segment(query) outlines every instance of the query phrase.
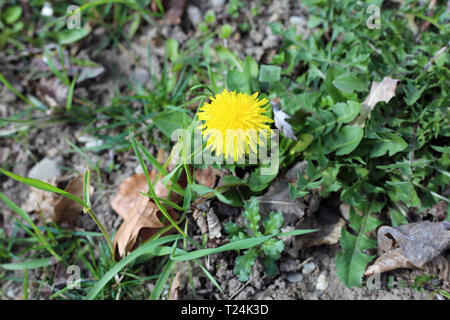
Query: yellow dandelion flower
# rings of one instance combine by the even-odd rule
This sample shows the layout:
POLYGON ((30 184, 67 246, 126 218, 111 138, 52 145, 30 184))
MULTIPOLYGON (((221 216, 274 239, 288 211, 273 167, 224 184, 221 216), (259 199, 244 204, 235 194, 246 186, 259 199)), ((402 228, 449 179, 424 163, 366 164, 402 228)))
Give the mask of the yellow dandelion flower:
POLYGON ((225 90, 214 97, 210 97, 211 102, 203 105, 199 110, 198 115, 198 119, 204 123, 201 126, 203 138, 207 139, 207 146, 218 156, 224 154, 226 159, 231 156, 235 161, 249 153, 250 150, 256 154, 258 145, 263 145, 266 143, 260 137, 261 129, 267 136, 271 131, 269 123, 274 121, 266 115, 268 111, 266 107, 268 99, 257 99, 258 93, 251 95, 243 93, 230 92, 225 90))

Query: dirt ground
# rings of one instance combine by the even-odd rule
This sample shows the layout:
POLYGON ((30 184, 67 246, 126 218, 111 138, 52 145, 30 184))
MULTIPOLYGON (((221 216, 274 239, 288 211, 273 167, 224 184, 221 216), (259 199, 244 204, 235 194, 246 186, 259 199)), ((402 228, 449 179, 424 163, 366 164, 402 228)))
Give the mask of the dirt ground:
MULTIPOLYGON (((415 271, 401 270, 383 276, 381 289, 356 288, 348 289, 337 276, 335 261, 339 244, 318 246, 302 250, 296 259, 285 253, 279 263, 279 270, 272 279, 266 275, 261 261, 257 261, 248 283, 241 283, 233 273, 234 260, 237 253, 229 252, 211 256, 204 261, 207 268, 222 286, 224 293, 220 293, 199 269, 195 269, 194 285, 196 290, 194 294, 185 281, 182 291, 182 299, 278 299, 301 300, 331 299, 336 300, 377 299, 396 300, 429 299, 435 298, 428 292, 415 290, 403 283, 410 282, 419 274, 415 271), (388 276, 397 278, 392 288, 387 288, 388 276)), ((152 62, 152 68, 156 69, 160 68, 164 50, 164 46, 158 46, 155 39, 172 37, 181 42, 194 35, 193 24, 198 23, 196 15, 209 9, 215 10, 218 19, 227 19, 223 1, 191 1, 181 24, 176 26, 148 27, 134 40, 126 52, 116 48, 106 50, 100 55, 92 59, 103 65, 108 70, 88 86, 77 88, 75 95, 84 96, 104 105, 110 102, 118 76, 112 69, 127 78, 140 73, 144 84, 147 79, 144 70, 148 67, 146 45, 150 41, 155 53, 152 62)), ((11 171, 19 175, 28 176, 31 169, 44 158, 59 159, 62 166, 82 171, 86 167, 85 159, 77 153, 66 153, 70 148, 68 140, 80 145, 76 138, 83 127, 72 124, 63 124, 57 125, 53 124, 41 124, 27 135, 13 143, 11 139, 0 139, 0 162, 7 153, 14 159, 14 166, 11 171)), ((275 53, 275 49, 281 42, 280 38, 273 35, 266 23, 275 20, 297 22, 299 32, 308 33, 306 27, 307 17, 297 1, 280 0, 274 2, 264 10, 264 16, 259 18, 249 35, 239 36, 239 33, 226 43, 234 52, 240 52, 243 58, 248 54, 260 62, 264 62, 275 53)), ((110 233, 119 227, 122 220, 111 208, 109 204, 120 183, 138 170, 139 164, 131 151, 115 155, 110 152, 90 153, 89 156, 94 163, 100 162, 100 168, 106 167, 112 156, 121 167, 109 173, 102 171, 102 189, 94 183, 95 191, 92 197, 93 208, 110 233)), ((28 187, 9 179, 2 175, 0 179, 0 189, 17 204, 25 203, 30 191, 28 187)), ((0 117, 11 116, 24 107, 4 86, 0 91, 0 117)), ((11 234, 15 215, 0 202, 0 210, 5 214, 0 222, 5 232, 11 234)), ((76 227, 90 231, 97 230, 95 225, 87 215, 76 220, 76 227)), ((87 46, 85 53, 88 58, 96 48, 87 46)), ((10 294, 16 294, 21 290, 20 286, 10 294)), ((151 152, 153 146, 146 145, 151 152)), ((225 208, 235 212, 236 208, 225 208)), ((210 205, 215 208, 214 200, 210 205)), ((236 215, 230 215, 232 221, 236 215)), ((100 32, 95 36, 102 37, 100 32)), ((98 126, 103 124, 99 121, 98 126)))

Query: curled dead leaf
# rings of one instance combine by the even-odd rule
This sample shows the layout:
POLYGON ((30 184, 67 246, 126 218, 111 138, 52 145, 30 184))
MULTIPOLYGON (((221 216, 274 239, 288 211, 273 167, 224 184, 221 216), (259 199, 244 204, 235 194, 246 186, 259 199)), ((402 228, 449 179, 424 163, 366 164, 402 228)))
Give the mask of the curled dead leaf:
POLYGON ((370 116, 370 113, 378 102, 382 101, 387 103, 395 96, 395 92, 397 84, 400 79, 394 79, 390 77, 384 77, 382 81, 380 82, 373 81, 371 87, 369 94, 363 102, 361 111, 359 116, 354 120, 352 124, 364 127, 366 119, 370 116))
POLYGON ((328 209, 321 208, 317 214, 308 217, 296 228, 301 229, 319 229, 319 231, 305 235, 301 237, 292 238, 292 248, 288 249, 287 251, 291 256, 296 258, 300 250, 316 246, 325 245, 332 245, 338 243, 342 229, 345 224, 345 220, 340 217, 339 213, 328 209))
MULTIPOLYGON (((27 201, 24 206, 23 209, 28 212, 42 212, 45 221, 58 223, 73 222, 79 216, 83 209, 81 205, 67 198, 59 196, 55 193, 49 192, 34 188, 31 188, 31 191, 27 201)), ((70 181, 65 190, 66 191, 80 198, 83 198, 83 176, 79 175, 70 181)), ((47 181, 47 183, 56 186, 56 179, 52 179, 51 181, 47 181)), ((90 186, 90 194, 94 191, 90 186)))
POLYGON ((384 253, 397 247, 401 248, 402 252, 413 265, 420 268, 446 250, 450 245, 450 230, 446 221, 437 223, 428 221, 412 223, 393 228, 385 226, 378 229, 378 250, 380 254, 384 253))
POLYGON ((222 227, 220 222, 217 216, 214 212, 213 209, 210 209, 207 214, 207 220, 209 233, 209 237, 210 239, 221 238, 222 236, 221 231, 222 227))
POLYGON ((197 209, 195 209, 193 213, 193 217, 199 227, 202 234, 206 234, 208 232, 208 228, 207 221, 201 210, 197 209))
MULTIPOLYGON (((151 237, 163 227, 169 226, 170 222, 164 216, 152 199, 140 192, 148 192, 148 186, 145 174, 139 173, 123 181, 118 188, 118 192, 113 198, 110 203, 112 207, 124 220, 117 232, 113 240, 114 256, 117 260, 136 248, 140 242, 145 241, 151 237), (165 222, 161 221, 162 217, 165 222)), ((162 179, 156 172, 150 171, 149 178, 153 186, 155 193, 158 198, 167 198, 169 195, 169 189, 163 184, 162 179)), ((178 215, 171 207, 166 206, 167 211, 173 220, 178 220, 178 215)), ((182 197, 176 193, 172 192, 169 199, 173 202, 179 202, 182 197)), ((178 184, 182 187, 186 187, 186 177, 184 173, 180 177, 178 184)), ((173 228, 166 233, 173 232, 173 228)))
POLYGON ((395 228, 389 227, 381 227, 378 231, 378 250, 380 257, 366 270, 365 275, 370 276, 376 273, 380 273, 402 268, 421 269, 428 273, 438 274, 440 279, 448 281, 450 277, 450 271, 449 261, 443 256, 443 252, 450 247, 450 225, 447 221, 439 222, 424 221, 403 225, 395 228))
POLYGON ((222 171, 211 167, 209 166, 205 169, 198 169, 195 171, 195 175, 196 181, 198 184, 204 185, 210 188, 214 188, 219 177, 223 176, 222 171))

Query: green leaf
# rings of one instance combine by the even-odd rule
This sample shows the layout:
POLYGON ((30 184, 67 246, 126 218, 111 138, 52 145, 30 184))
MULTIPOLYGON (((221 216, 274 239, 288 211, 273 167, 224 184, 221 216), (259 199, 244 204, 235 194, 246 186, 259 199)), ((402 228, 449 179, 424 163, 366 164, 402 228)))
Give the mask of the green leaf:
POLYGON ((278 212, 271 212, 270 214, 263 222, 265 232, 265 236, 270 234, 274 235, 278 233, 279 233, 279 229, 283 226, 284 220, 282 213, 278 212))
POLYGON ((149 252, 153 252, 153 249, 163 244, 177 240, 180 237, 177 235, 171 235, 154 240, 143 245, 139 247, 113 266, 109 271, 105 273, 103 277, 98 281, 95 284, 91 289, 86 297, 86 300, 90 300, 94 299, 97 295, 112 278, 116 275, 127 265, 131 263, 141 256, 149 252))
POLYGON ((243 213, 243 217, 250 223, 249 228, 251 231, 253 235, 257 236, 261 235, 260 231, 259 230, 259 225, 258 225, 261 218, 259 212, 259 205, 258 201, 256 197, 252 197, 250 200, 245 203, 244 207, 245 209, 243 213))
POLYGON ((357 234, 356 236, 350 233, 343 227, 341 232, 340 243, 343 251, 339 252, 336 261, 338 275, 347 287, 361 287, 361 280, 368 263, 373 260, 374 256, 367 255, 362 251, 376 247, 376 240, 371 239, 366 236, 367 232, 375 230, 382 222, 369 215, 368 209, 365 209, 366 213, 361 217, 351 206, 350 211, 350 226, 357 234))
POLYGON ((270 257, 271 256, 266 256, 264 260, 264 264, 266 273, 271 277, 276 273, 277 269, 276 260, 270 257))
POLYGON ((343 127, 338 132, 332 135, 332 136, 325 140, 324 147, 327 153, 331 152, 336 151, 336 155, 344 155, 348 154, 354 150, 359 144, 362 139, 364 134, 364 130, 357 126, 353 126, 347 125, 343 127))
POLYGON ((20 262, 8 263, 4 264, 0 264, 0 268, 2 268, 8 270, 20 270, 31 269, 40 268, 45 266, 49 266, 51 263, 51 258, 50 257, 46 258, 39 259, 20 262))
POLYGON ((230 91, 233 91, 245 93, 251 93, 250 86, 248 79, 245 75, 245 74, 237 70, 229 70, 227 74, 226 80, 227 86, 230 91))
POLYGON ((389 216, 393 227, 395 227, 409 223, 408 222, 408 221, 404 215, 398 210, 394 209, 391 209, 389 212, 389 216))
POLYGON ((272 180, 275 179, 278 174, 278 169, 276 173, 269 175, 262 175, 261 172, 261 167, 259 167, 255 169, 250 176, 248 184, 249 188, 254 192, 259 192, 267 188, 272 180))
POLYGON ((258 250, 255 248, 251 248, 253 249, 246 250, 244 254, 236 258, 234 270, 234 274, 239 276, 239 280, 243 282, 245 282, 249 280, 250 272, 251 272, 251 268, 254 264, 259 254, 258 250))
POLYGON ((178 49, 179 45, 177 41, 173 38, 169 38, 168 40, 167 38, 166 48, 167 46, 167 54, 170 61, 173 62, 178 58, 178 49))
POLYGON ((375 256, 370 256, 361 252, 360 248, 357 247, 357 237, 351 234, 343 227, 341 234, 340 241, 343 251, 339 252, 336 260, 337 272, 338 276, 348 288, 355 287, 362 287, 361 283, 364 272, 368 263, 372 261, 375 256))
POLYGON ((57 36, 57 39, 60 45, 66 45, 74 43, 82 39, 87 36, 90 32, 90 30, 83 28, 79 28, 81 29, 76 29, 66 30, 59 32, 57 36))
POLYGON ((269 83, 267 84, 271 85, 279 81, 281 77, 281 69, 279 66, 265 65, 261 65, 260 70, 259 77, 259 81, 262 82, 269 83))
POLYGON ((15 22, 21 17, 22 13, 22 8, 19 6, 12 6, 8 8, 2 13, 2 19, 5 23, 9 24, 13 24, 15 22))
POLYGON ((262 248, 266 256, 270 257, 275 260, 278 260, 281 256, 281 254, 284 248, 284 242, 281 240, 275 238, 271 238, 263 243, 262 248))
POLYGON ((342 74, 332 81, 333 85, 340 90, 347 93, 353 93, 354 91, 363 92, 367 91, 368 89, 368 85, 359 79, 358 78, 354 73, 350 72, 348 73, 342 74))
POLYGON ((193 191, 200 195, 203 195, 210 192, 214 192, 214 189, 212 189, 206 186, 197 184, 191 184, 190 187, 193 191))
POLYGON ((238 235, 239 233, 243 233, 244 231, 244 229, 235 223, 229 222, 228 221, 225 225, 225 231, 233 237, 239 236, 238 235))
POLYGON ((361 110, 361 106, 360 103, 353 101, 347 101, 347 103, 339 103, 335 104, 332 108, 333 113, 335 113, 337 117, 336 122, 340 124, 348 123, 349 122, 353 120, 359 114, 361 110))
POLYGON ((170 138, 173 132, 178 129, 186 128, 187 125, 191 123, 192 119, 188 116, 184 110, 180 110, 176 109, 174 110, 170 110, 166 109, 166 110, 154 116, 152 120, 156 127, 165 135, 170 138))
POLYGON ((35 188, 45 191, 53 192, 61 195, 81 205, 82 207, 87 208, 88 206, 83 200, 72 194, 66 191, 44 182, 36 179, 28 178, 16 175, 12 173, 0 168, 0 172, 6 175, 15 180, 28 185, 35 188))
POLYGON ((391 133, 380 133, 379 135, 383 140, 376 140, 375 144, 374 144, 370 153, 370 158, 373 158, 382 156, 389 152, 389 157, 399 152, 404 150, 408 145, 401 137, 395 134, 391 133))

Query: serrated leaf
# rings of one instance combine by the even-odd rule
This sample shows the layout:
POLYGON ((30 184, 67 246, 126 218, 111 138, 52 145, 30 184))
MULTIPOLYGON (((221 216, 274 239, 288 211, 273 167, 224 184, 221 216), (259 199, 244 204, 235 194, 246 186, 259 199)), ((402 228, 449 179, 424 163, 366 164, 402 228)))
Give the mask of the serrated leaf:
POLYGON ((249 222, 249 228, 253 235, 256 236, 260 236, 261 234, 259 230, 259 225, 258 225, 261 218, 259 212, 259 205, 258 201, 256 197, 252 197, 249 201, 246 202, 244 207, 245 209, 243 213, 243 217, 249 222))
POLYGON ((353 93, 354 91, 363 92, 367 90, 368 88, 367 84, 366 84, 357 77, 356 74, 350 72, 348 73, 342 74, 332 81, 333 85, 340 90, 347 93, 353 93))
POLYGON ((244 254, 236 258, 234 270, 234 274, 239 276, 239 280, 243 282, 245 282, 249 280, 250 272, 251 272, 251 268, 254 264, 259 254, 258 250, 256 248, 252 248, 244 252, 244 254))
POLYGON ((264 260, 265 272, 266 270, 267 275, 271 277, 276 273, 277 269, 276 260, 268 256, 266 256, 264 260))
POLYGON ((278 233, 279 233, 279 229, 283 226, 284 221, 283 214, 279 212, 271 212, 270 214, 263 222, 265 233, 265 235, 273 234, 274 235, 278 233))
POLYGON ((249 188, 254 192, 259 192, 267 188, 272 180, 275 179, 278 174, 278 170, 273 174, 261 174, 261 167, 259 167, 254 170, 250 176, 248 184, 249 188))
POLYGON ((284 248, 284 242, 281 240, 274 238, 270 238, 272 239, 269 239, 263 243, 262 248, 266 256, 270 257, 276 260, 279 259, 284 248))
POLYGON ((375 256, 370 256, 361 252, 359 248, 356 247, 357 241, 357 237, 351 234, 343 227, 341 232, 340 243, 343 251, 339 252, 336 261, 337 273, 340 278, 348 288, 355 287, 362 287, 361 283, 364 272, 368 263, 372 261, 375 256))
POLYGON ((408 145, 401 137, 395 134, 391 133, 383 133, 378 135, 384 140, 377 140, 373 146, 370 154, 370 158, 380 157, 384 155, 388 152, 390 156, 405 149, 408 145))
POLYGON ((375 256, 368 255, 362 252, 362 250, 370 249, 376 247, 377 241, 366 236, 367 232, 375 230, 382 222, 367 213, 362 216, 351 207, 349 220, 351 228, 358 234, 356 236, 350 233, 343 227, 339 241, 343 250, 337 255, 336 264, 338 271, 338 275, 347 287, 361 287, 361 280, 367 265, 375 256))

